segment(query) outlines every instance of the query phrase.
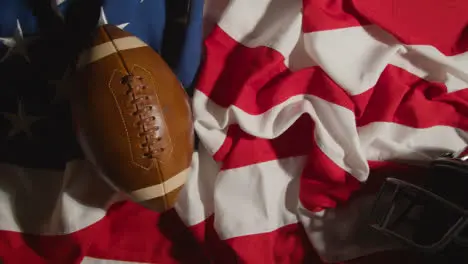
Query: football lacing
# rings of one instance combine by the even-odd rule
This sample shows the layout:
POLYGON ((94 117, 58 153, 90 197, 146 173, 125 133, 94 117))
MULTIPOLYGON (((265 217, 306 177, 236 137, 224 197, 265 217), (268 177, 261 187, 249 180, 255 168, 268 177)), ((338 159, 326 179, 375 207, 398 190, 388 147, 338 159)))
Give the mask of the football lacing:
POLYGON ((146 86, 142 83, 143 79, 141 76, 127 75, 122 78, 121 83, 127 85, 129 89, 126 94, 130 97, 129 103, 135 106, 136 110, 131 115, 138 117, 138 121, 135 122, 135 125, 140 129, 138 136, 145 138, 145 142, 144 142, 139 146, 145 150, 144 157, 148 158, 152 158, 164 150, 164 148, 158 146, 161 140, 161 136, 154 137, 154 133, 158 133, 160 127, 155 124, 156 118, 157 117, 149 115, 153 108, 151 105, 144 105, 142 108, 140 104, 150 101, 150 96, 137 93, 140 91, 146 89, 146 86), (136 79, 138 82, 134 83, 136 79))

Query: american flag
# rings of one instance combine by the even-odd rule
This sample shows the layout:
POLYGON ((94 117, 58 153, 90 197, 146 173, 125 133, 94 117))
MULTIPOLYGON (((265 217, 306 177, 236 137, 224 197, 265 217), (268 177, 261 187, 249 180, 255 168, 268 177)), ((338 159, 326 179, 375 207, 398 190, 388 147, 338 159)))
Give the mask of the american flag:
MULTIPOLYGON (((468 140, 468 1, 394 0, 390 1, 310 0, 199 0, 183 1, 182 9, 172 1, 152 0, 106 0, 102 8, 99 23, 116 25, 136 35, 164 56, 186 88, 194 87, 192 104, 199 144, 193 159, 192 172, 174 210, 159 215, 123 199, 99 178, 95 168, 84 159, 75 139, 66 101, 66 83, 60 79, 44 78, 44 71, 66 76, 66 69, 34 66, 44 52, 34 46, 38 36, 34 17, 21 0, 3 0, 0 4, 0 257, 3 263, 327 263, 418 263, 417 255, 404 251, 401 246, 369 228, 366 217, 382 178, 389 175, 404 175, 417 180, 425 175, 406 164, 425 162, 443 153, 464 148, 468 140)), ((58 10, 66 11, 68 0, 57 1, 58 10)))

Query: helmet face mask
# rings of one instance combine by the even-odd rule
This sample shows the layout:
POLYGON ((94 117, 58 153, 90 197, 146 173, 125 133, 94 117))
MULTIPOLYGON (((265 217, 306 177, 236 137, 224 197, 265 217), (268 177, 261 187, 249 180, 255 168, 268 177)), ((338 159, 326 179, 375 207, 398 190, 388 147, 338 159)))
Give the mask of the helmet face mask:
POLYGON ((415 185, 405 181, 394 178, 387 178, 381 188, 374 203, 370 218, 372 227, 381 232, 397 239, 416 250, 428 253, 440 253, 452 248, 468 247, 468 164, 465 159, 450 157, 441 157, 432 162, 429 167, 430 172, 423 186, 415 185))

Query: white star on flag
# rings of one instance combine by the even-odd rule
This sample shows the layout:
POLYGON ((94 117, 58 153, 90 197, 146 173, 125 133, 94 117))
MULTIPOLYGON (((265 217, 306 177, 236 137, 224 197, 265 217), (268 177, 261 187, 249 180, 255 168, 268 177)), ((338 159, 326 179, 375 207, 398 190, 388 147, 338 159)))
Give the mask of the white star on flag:
POLYGON ((69 80, 69 79, 71 75, 71 69, 72 68, 68 67, 67 68, 63 75, 61 79, 57 80, 49 80, 49 84, 55 87, 55 95, 53 101, 53 103, 60 103, 69 99, 70 88, 71 84, 69 80))
POLYGON ((67 0, 52 0, 52 7, 55 13, 59 15, 62 19, 64 19, 63 15, 60 11, 59 6, 67 0))
POLYGON ((20 24, 19 20, 17 20, 17 23, 15 32, 13 37, 9 38, 0 38, 0 40, 4 45, 8 47, 8 50, 4 56, 0 59, 0 63, 4 61, 9 57, 15 54, 19 54, 25 58, 27 62, 30 62, 27 52, 27 46, 30 42, 33 39, 25 39, 23 35, 23 31, 20 24))
MULTIPOLYGON (((98 25, 99 26, 105 25, 109 24, 107 18, 105 14, 104 9, 102 6, 101 9, 98 25)), ((130 23, 124 23, 122 24, 117 25, 118 28, 123 29, 130 23)))
POLYGON ((30 130, 31 125, 35 122, 43 118, 43 117, 30 116, 26 114, 26 113, 23 102, 20 100, 18 103, 18 110, 17 114, 7 113, 5 112, 1 113, 3 116, 11 122, 12 126, 11 130, 9 132, 8 137, 12 137, 22 132, 25 132, 28 138, 31 139, 32 138, 32 134, 30 130))

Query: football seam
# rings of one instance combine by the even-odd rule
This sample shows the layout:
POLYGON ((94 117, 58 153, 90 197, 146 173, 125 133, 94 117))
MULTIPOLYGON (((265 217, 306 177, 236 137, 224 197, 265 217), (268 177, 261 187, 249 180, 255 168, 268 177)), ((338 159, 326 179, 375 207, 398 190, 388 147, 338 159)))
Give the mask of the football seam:
MULTIPOLYGON (((163 120, 164 126, 167 131, 168 132, 164 135, 168 138, 170 147, 170 152, 167 154, 171 156, 174 148, 175 147, 171 144, 176 144, 173 142, 168 124, 168 123, 162 109, 163 109, 162 105, 160 102, 159 97, 157 93, 155 93, 154 96, 156 99, 156 103, 161 111, 160 112, 162 113, 161 116, 163 120)), ((137 64, 133 64, 135 65, 132 68, 132 73, 136 66, 137 67, 146 72, 149 76, 151 83, 155 86, 157 86, 157 84, 153 78, 150 72, 143 67, 137 64)), ((158 163, 165 163, 164 160, 158 159, 157 160, 158 163)))
POLYGON ((136 162, 135 161, 132 148, 132 144, 126 122, 125 121, 124 115, 122 110, 120 106, 116 95, 113 90, 111 86, 111 83, 112 79, 116 72, 120 71, 115 69, 109 82, 108 87, 114 99, 116 106, 118 109, 127 137, 128 146, 130 151, 129 150, 131 157, 131 162, 135 165, 145 170, 149 170, 152 166, 154 162, 152 162, 150 166, 146 167, 136 162))
MULTIPOLYGON (((110 41, 114 47, 116 51, 116 53, 119 58, 119 60, 118 60, 121 65, 125 70, 127 74, 130 74, 129 70, 126 64, 122 55, 116 46, 107 30, 103 26, 102 28, 103 30, 105 34, 104 34, 108 41, 110 41)), ((162 182, 164 181, 160 167, 156 164, 154 164, 154 159, 152 163, 152 164, 156 165, 155 168, 158 171, 159 181, 162 182)), ((167 209, 168 205, 168 202, 165 195, 164 195, 160 197, 163 199, 164 205, 167 209)), ((127 131, 127 138, 129 141, 129 136, 127 131)), ((166 193, 166 191, 164 187, 163 185, 164 193, 166 193)), ((122 119, 122 113, 120 113, 121 117, 122 119)), ((132 163, 134 163, 133 159, 132 157, 132 163)), ((119 109, 121 108, 120 107, 117 103, 119 109)), ((132 156, 133 157, 133 154, 131 150, 132 156)), ((125 129, 127 129, 125 124, 125 129)))

